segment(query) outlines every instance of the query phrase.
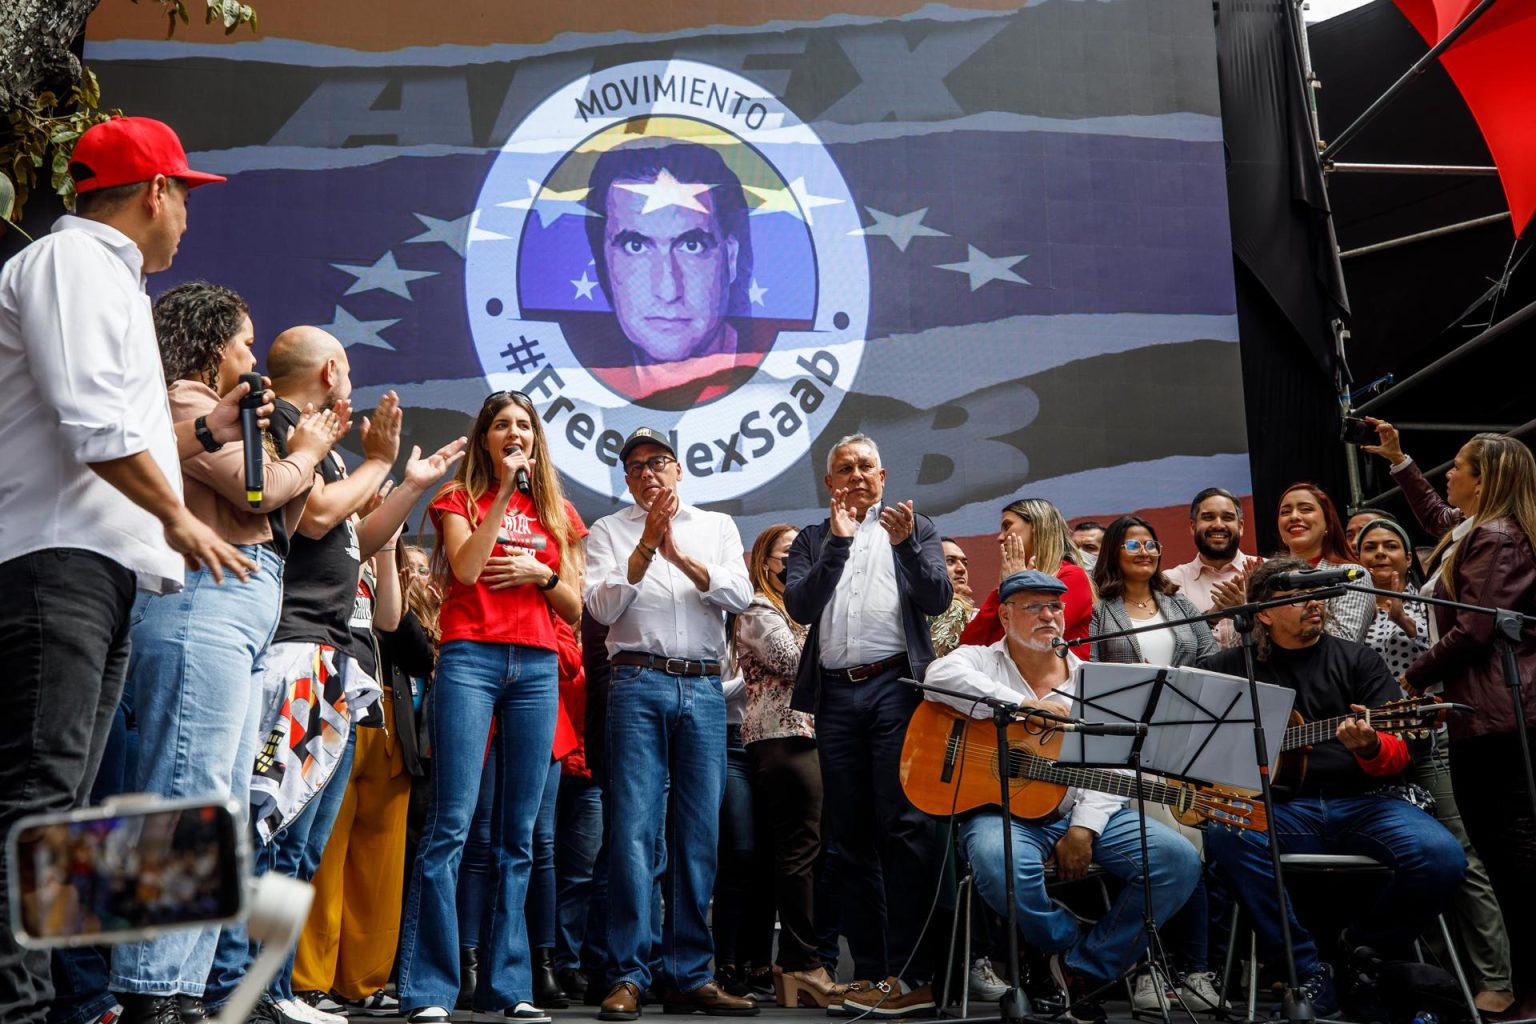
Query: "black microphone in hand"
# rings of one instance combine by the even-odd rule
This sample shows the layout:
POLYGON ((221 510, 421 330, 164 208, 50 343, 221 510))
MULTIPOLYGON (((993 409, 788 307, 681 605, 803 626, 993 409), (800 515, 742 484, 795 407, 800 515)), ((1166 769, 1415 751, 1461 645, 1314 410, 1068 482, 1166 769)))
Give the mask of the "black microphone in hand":
MULTIPOLYGON (((527 496, 531 496, 531 488, 529 475, 525 466, 520 465, 515 472, 514 481, 517 491, 527 496)), ((509 454, 522 454, 522 449, 520 445, 514 443, 509 450, 509 454)))
POLYGON ((239 400, 239 415, 243 439, 244 459, 244 483, 248 501, 252 508, 259 507, 263 500, 264 477, 263 462, 263 447, 258 412, 264 403, 265 389, 261 375, 256 373, 245 373, 240 375, 238 383, 249 384, 249 391, 239 400))
POLYGON ((1272 591, 1316 589, 1338 585, 1362 579, 1367 576, 1367 571, 1356 566, 1319 569, 1311 569, 1278 573, 1268 579, 1266 588, 1272 591))

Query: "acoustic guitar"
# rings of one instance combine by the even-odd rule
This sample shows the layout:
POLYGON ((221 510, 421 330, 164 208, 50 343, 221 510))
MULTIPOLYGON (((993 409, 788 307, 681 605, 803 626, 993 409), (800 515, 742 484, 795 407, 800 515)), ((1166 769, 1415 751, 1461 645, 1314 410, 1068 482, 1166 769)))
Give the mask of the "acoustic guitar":
MULTIPOLYGON (((948 706, 927 699, 918 705, 909 723, 900 762, 900 779, 907 797, 921 811, 939 817, 1000 804, 1000 778, 1005 771, 1009 787, 1009 813, 1026 821, 1047 818, 1057 808, 1069 786, 1133 798, 1136 792, 1136 777, 1121 772, 1057 764, 1064 734, 1021 721, 1008 726, 1008 764, 1002 767, 992 719, 973 719, 948 706)), ((1264 831, 1268 822, 1262 804, 1251 794, 1143 775, 1140 793, 1147 802, 1168 806, 1177 820, 1189 826, 1206 820, 1216 825, 1264 831)))
POLYGON ((1283 737, 1280 755, 1272 785, 1274 789, 1283 792, 1298 790, 1304 782, 1307 770, 1308 752, 1313 745, 1335 739, 1338 727, 1346 721, 1359 720, 1369 725, 1378 732, 1416 738, 1428 736, 1434 727, 1433 719, 1464 706, 1446 704, 1430 694, 1393 700, 1376 708, 1309 722, 1297 711, 1293 710, 1283 737))

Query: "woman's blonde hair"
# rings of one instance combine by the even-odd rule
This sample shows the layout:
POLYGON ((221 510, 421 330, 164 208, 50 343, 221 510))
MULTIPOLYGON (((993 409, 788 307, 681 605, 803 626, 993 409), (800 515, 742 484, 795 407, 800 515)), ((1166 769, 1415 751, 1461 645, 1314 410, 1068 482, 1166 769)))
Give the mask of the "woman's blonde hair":
MULTIPOLYGON (((530 474, 532 498, 539 521, 556 542, 562 568, 566 568, 572 547, 577 539, 566 510, 566 500, 559 475, 553 466, 540 417, 528 396, 520 392, 499 391, 487 397, 469 432, 466 453, 453 479, 441 488, 437 497, 463 490, 467 499, 467 515, 472 530, 478 526, 478 500, 491 490, 497 478, 500 458, 487 450, 484 440, 496 418, 507 406, 515 404, 528 413, 533 429, 533 451, 526 454, 533 464, 530 474)), ((444 543, 444 531, 438 530, 432 554, 432 566, 435 578, 445 589, 452 576, 444 543)))
POLYGON ((1032 527, 1032 554, 1036 568, 1050 575, 1056 575, 1061 561, 1068 561, 1083 569, 1089 578, 1089 584, 1093 599, 1097 602, 1097 593, 1091 573, 1087 572, 1083 556, 1072 538, 1071 531, 1059 509, 1046 499, 1036 498, 1020 498, 1009 504, 1001 511, 1014 514, 1032 527))
MULTIPOLYGON (((1536 462, 1529 448, 1516 438, 1494 433, 1479 433, 1466 444, 1471 471, 1481 484, 1478 507, 1472 521, 1474 527, 1495 518, 1508 517, 1514 520, 1526 536, 1528 546, 1536 547, 1536 462)), ((1448 595, 1455 599, 1454 570, 1458 549, 1452 549, 1440 566, 1440 577, 1448 595)), ((1450 531, 1440 540, 1431 556, 1431 561, 1440 556, 1451 543, 1450 531)))
POLYGON ((440 641, 441 633, 439 619, 441 593, 432 583, 409 569, 410 555, 417 554, 430 558, 425 549, 413 544, 402 543, 399 547, 399 565, 402 578, 402 592, 406 606, 412 611, 435 647, 440 641))
POLYGON ((785 523, 778 523, 768 527, 761 532, 753 544, 748 557, 749 577, 756 592, 766 598, 788 619, 789 617, 780 593, 774 591, 768 582, 770 574, 766 564, 779 540, 786 532, 798 532, 798 527, 785 523))

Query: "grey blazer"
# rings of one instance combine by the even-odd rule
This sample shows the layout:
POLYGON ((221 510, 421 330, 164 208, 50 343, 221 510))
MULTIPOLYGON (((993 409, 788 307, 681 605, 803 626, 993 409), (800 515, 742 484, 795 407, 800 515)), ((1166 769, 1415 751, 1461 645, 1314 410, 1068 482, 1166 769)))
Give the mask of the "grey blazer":
MULTIPOLYGON (((1173 667, 1193 665, 1205 656, 1219 649, 1207 623, 1195 623, 1172 627, 1174 642, 1173 667)), ((1090 629, 1090 633, 1112 632, 1149 624, 1131 619, 1121 597, 1100 600, 1095 610, 1090 629)), ((1092 643, 1092 661, 1107 663, 1141 663, 1145 661, 1136 637, 1132 636, 1092 643)), ((1173 620, 1197 615, 1201 612, 1187 599, 1180 594, 1168 595, 1154 593, 1154 599, 1164 619, 1173 620)))

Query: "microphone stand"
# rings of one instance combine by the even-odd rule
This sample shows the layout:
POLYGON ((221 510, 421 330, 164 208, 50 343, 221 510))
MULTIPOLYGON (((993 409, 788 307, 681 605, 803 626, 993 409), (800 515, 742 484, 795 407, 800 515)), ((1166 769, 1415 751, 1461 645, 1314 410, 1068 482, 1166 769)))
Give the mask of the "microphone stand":
MULTIPOLYGON (((1000 998, 1001 1019, 1009 1024, 1021 1024, 1042 1020, 1032 1016, 1032 1008, 1020 978, 1019 936, 1017 902, 1014 878, 1014 859, 1010 807, 1010 749, 1008 741, 1008 727, 1018 713, 1030 710, 1010 701, 938 687, 907 678, 902 680, 920 690, 952 697, 963 701, 988 707, 996 729, 1003 840, 1004 882, 1006 906, 1009 990, 1000 998)), ((991 1021, 993 1017, 979 1018, 959 1018, 950 1024, 958 1024, 962 1021, 991 1021)))
POLYGON ((1526 792, 1531 803, 1532 819, 1536 822, 1536 779, 1525 718, 1522 686, 1514 646, 1520 639, 1524 625, 1536 624, 1536 617, 1510 610, 1474 605, 1443 598, 1404 594, 1361 584, 1341 584, 1343 590, 1400 600, 1404 602, 1433 605, 1490 616, 1494 619, 1494 642, 1500 656, 1504 678, 1513 702, 1515 731, 1519 739, 1526 792))
POLYGON ((1266 739, 1263 730, 1256 675, 1253 635, 1254 614, 1272 608, 1339 596, 1345 592, 1347 586, 1340 584, 1306 591, 1304 596, 1300 595, 1241 604, 1203 614, 1071 640, 1058 640, 1055 645, 1062 658, 1071 647, 1194 623, 1211 623, 1230 617, 1241 640, 1253 727, 1254 754, 1260 781, 1260 794, 1269 825, 1265 831, 1276 891, 1285 961, 1287 982, 1281 1005, 1282 1018, 1294 1024, 1313 1024, 1317 1017, 1310 1001, 1301 989, 1297 973, 1277 830, 1266 739))

